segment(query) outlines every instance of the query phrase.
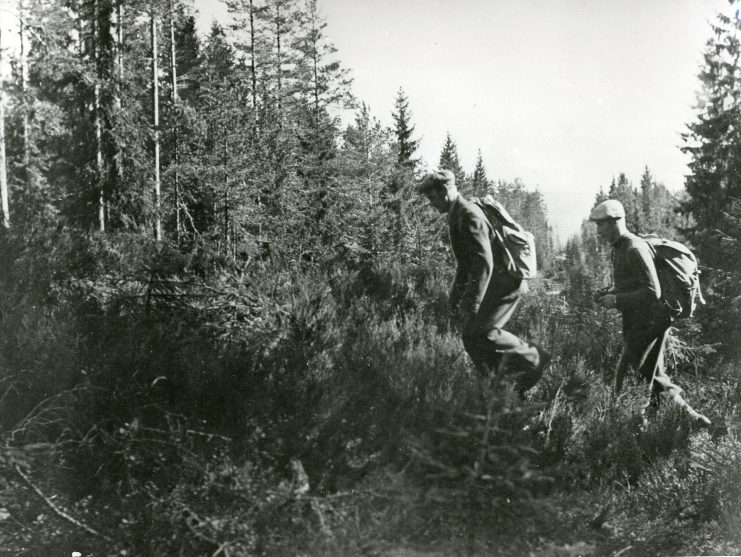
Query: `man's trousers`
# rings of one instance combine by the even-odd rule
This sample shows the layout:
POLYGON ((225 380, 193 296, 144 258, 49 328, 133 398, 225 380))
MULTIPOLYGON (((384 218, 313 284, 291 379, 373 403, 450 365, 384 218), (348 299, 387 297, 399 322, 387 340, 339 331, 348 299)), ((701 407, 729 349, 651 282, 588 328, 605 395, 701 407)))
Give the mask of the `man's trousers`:
POLYGON ((628 329, 624 331, 624 350, 617 368, 615 382, 615 389, 616 395, 620 392, 625 374, 630 368, 640 377, 650 385, 651 391, 649 405, 658 405, 660 395, 670 398, 681 393, 681 388, 674 384, 665 371, 664 352, 668 330, 671 324, 670 317, 656 321, 651 326, 639 329, 628 329))
POLYGON ((511 317, 521 298, 527 291, 527 282, 505 273, 498 273, 493 276, 478 312, 464 325, 463 338, 464 347, 480 372, 486 374, 498 371, 502 358, 506 356, 506 366, 509 371, 534 371, 540 362, 540 357, 536 347, 523 341, 517 336, 503 329, 511 317))

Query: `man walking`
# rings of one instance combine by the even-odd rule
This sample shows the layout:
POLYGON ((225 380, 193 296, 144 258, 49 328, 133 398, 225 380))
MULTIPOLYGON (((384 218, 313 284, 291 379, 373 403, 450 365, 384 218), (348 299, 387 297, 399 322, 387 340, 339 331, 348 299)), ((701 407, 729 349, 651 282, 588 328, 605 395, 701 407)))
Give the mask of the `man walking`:
POLYGON ((661 301, 661 290, 651 248, 648 243, 627 230, 624 209, 618 200, 606 200, 592 209, 589 220, 596 223, 598 236, 612 246, 611 260, 613 268, 614 291, 600 296, 596 302, 606 309, 616 309, 622 313, 624 349, 616 371, 615 394, 619 394, 625 374, 629 367, 650 385, 650 397, 642 416, 645 424, 647 410, 655 412, 661 398, 669 400, 684 410, 695 424, 706 427, 711 423, 708 418, 694 410, 681 396, 682 390, 666 375, 663 356, 668 329, 672 322, 671 316, 661 301))
POLYGON ((520 299, 527 291, 527 282, 510 274, 504 263, 504 247, 496 239, 491 223, 478 205, 460 195, 456 187, 454 174, 448 170, 441 170, 424 177, 417 190, 425 195, 434 208, 447 215, 451 245, 456 259, 457 267, 449 298, 449 306, 452 320, 462 328, 464 347, 481 374, 488 375, 506 364, 522 372, 516 386, 521 398, 539 379, 551 359, 546 352, 502 329, 512 315, 520 299))

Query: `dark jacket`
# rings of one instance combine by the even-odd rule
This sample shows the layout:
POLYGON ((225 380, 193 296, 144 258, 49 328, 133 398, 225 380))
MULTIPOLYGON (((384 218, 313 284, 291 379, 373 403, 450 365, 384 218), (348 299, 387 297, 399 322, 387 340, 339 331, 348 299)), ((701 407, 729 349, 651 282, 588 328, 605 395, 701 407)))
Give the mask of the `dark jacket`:
POLYGON ((623 332, 628 332, 651 328, 668 322, 668 314, 660 301, 661 290, 653 258, 653 251, 646 241, 629 232, 617 240, 612 246, 613 281, 616 293, 616 306, 623 316, 623 332))
POLYGON ((457 263, 456 275, 450 292, 450 306, 466 314, 473 314, 477 312, 492 279, 492 275, 502 271, 500 249, 496 243, 492 243, 493 230, 486 216, 478 205, 459 194, 448 213, 448 221, 451 244, 457 263))

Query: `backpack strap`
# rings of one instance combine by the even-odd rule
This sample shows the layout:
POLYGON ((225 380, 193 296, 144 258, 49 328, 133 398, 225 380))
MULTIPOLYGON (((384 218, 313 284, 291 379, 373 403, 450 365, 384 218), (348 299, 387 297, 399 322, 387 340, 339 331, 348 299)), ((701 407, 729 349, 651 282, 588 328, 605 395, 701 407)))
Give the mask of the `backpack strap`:
POLYGON ((512 216, 507 211, 501 203, 490 194, 487 194, 479 200, 480 204, 484 205, 495 214, 499 221, 503 224, 518 231, 522 231, 523 230, 520 224, 516 222, 512 216))

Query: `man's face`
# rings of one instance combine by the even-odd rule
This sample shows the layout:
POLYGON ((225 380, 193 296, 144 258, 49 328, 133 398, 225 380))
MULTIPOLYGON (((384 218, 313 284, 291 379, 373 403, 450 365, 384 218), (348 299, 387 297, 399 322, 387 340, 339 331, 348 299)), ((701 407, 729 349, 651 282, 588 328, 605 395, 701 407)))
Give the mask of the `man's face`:
POLYGON ((443 213, 447 212, 448 208, 447 191, 443 189, 433 189, 426 193, 426 197, 427 197, 430 203, 438 212, 443 213))
POLYGON ((595 221, 597 228, 597 236, 606 242, 611 243, 618 238, 619 233, 617 221, 613 219, 603 219, 601 220, 595 221))

